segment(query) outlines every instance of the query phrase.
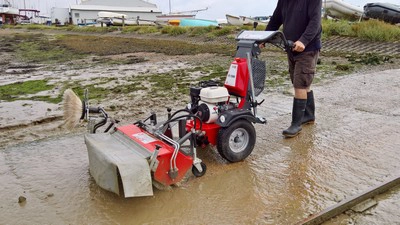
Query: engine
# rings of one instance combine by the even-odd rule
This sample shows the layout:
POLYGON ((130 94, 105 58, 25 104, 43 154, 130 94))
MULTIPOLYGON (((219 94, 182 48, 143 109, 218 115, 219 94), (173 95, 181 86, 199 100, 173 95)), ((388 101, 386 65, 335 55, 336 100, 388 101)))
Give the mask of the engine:
POLYGON ((206 123, 213 123, 217 121, 219 114, 227 110, 234 108, 235 106, 234 104, 229 102, 230 96, 229 92, 228 92, 227 88, 219 86, 211 86, 207 87, 190 87, 190 94, 192 102, 188 107, 191 111, 201 118, 202 121, 206 123))

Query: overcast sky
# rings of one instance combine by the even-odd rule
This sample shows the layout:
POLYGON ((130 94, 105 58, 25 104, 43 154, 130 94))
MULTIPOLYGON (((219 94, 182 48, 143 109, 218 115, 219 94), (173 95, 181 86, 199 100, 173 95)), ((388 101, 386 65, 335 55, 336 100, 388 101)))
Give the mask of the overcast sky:
MULTIPOLYGON (((256 0, 201 0, 203 1, 195 0, 171 0, 172 10, 173 12, 180 11, 186 11, 202 9, 208 7, 208 10, 197 13, 197 18, 206 19, 220 19, 225 18, 225 14, 249 16, 271 15, 276 5, 277 0, 266 0, 262 1, 256 0)), ((23 8, 25 2, 26 8, 30 8, 39 9, 43 15, 49 15, 52 7, 68 8, 69 6, 80 2, 80 0, 8 0, 12 4, 16 5, 20 8, 23 8)), ((400 5, 400 0, 343 0, 347 3, 362 7, 367 3, 382 2, 394 3, 400 5)), ((156 4, 163 13, 169 13, 169 0, 148 0, 148 1, 156 4)), ((0 0, 1 3, 7 0, 1 0, 0 0)))

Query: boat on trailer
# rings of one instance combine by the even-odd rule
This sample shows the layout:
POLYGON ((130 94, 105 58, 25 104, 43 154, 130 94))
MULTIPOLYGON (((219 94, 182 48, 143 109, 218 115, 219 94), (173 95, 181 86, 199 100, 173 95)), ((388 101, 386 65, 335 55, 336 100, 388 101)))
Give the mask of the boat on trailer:
POLYGON ((226 17, 228 24, 236 26, 249 25, 253 26, 255 22, 259 25, 263 25, 265 26, 269 23, 266 21, 262 19, 268 17, 253 17, 239 16, 235 16, 228 14, 226 14, 226 17))
POLYGON ((398 5, 387 3, 369 3, 364 6, 364 13, 366 17, 371 18, 382 20, 386 22, 395 24, 400 23, 400 5, 398 5))
POLYGON ((226 17, 228 24, 238 26, 242 26, 243 24, 240 17, 231 15, 230 14, 226 14, 226 17))
POLYGON ((9 4, 0 4, 0 20, 2 24, 10 23, 13 24, 16 22, 17 17, 19 17, 19 9, 13 7, 9 4))
POLYGON ((263 25, 265 26, 269 23, 262 21, 262 20, 255 17, 252 17, 240 16, 241 22, 242 20, 243 25, 254 25, 254 23, 257 23, 259 25, 263 25))
POLYGON ((363 8, 347 3, 341 0, 324 0, 323 3, 323 8, 326 14, 334 18, 349 18, 358 19, 362 17, 364 13, 364 12, 363 8))
POLYGON ((125 14, 116 13, 112 12, 103 11, 99 12, 98 13, 97 23, 103 23, 107 25, 108 26, 118 26, 127 25, 125 26, 134 25, 155 25, 156 23, 155 21, 149 20, 144 20, 139 18, 141 17, 134 18, 130 18, 125 14))

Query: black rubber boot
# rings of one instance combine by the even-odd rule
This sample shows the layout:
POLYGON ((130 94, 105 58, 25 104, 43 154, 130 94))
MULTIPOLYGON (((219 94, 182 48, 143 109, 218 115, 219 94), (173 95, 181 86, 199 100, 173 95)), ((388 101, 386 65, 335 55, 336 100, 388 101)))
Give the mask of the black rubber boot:
POLYGON ((307 124, 314 123, 315 119, 315 107, 313 91, 311 91, 307 93, 307 101, 304 115, 302 120, 302 124, 307 124))
POLYGON ((282 134, 286 137, 293 137, 299 134, 299 133, 302 129, 301 125, 303 116, 304 116, 305 110, 306 105, 307 101, 306 99, 298 99, 294 98, 293 102, 292 115, 292 120, 291 125, 288 129, 284 130, 282 134))

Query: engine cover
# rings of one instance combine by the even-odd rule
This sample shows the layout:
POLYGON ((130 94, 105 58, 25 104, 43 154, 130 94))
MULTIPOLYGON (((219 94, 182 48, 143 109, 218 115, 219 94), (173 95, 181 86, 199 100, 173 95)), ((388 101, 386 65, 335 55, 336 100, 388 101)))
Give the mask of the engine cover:
POLYGON ((227 88, 223 87, 214 86, 210 87, 202 88, 200 92, 200 97, 203 102, 210 103, 214 103, 227 102, 229 99, 229 94, 227 88))

